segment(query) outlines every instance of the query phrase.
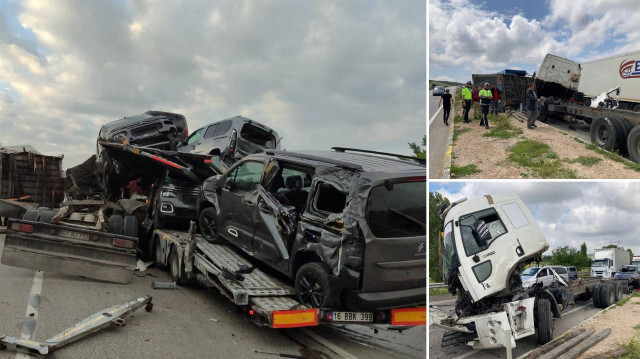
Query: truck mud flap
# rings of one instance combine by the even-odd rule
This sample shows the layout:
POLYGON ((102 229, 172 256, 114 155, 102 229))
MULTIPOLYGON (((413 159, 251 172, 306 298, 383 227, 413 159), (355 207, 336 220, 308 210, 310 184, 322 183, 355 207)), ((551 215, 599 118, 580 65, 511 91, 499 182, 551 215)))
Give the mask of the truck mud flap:
MULTIPOLYGON (((40 233, 25 233, 13 230, 9 227, 7 232, 0 262, 5 265, 60 273, 125 284, 131 281, 136 263, 136 252, 135 248, 128 249, 111 247, 104 244, 78 239, 74 239, 40 233)), ((54 231, 55 225, 38 224, 38 226, 46 226, 54 231)), ((113 237, 114 235, 103 233, 93 235, 113 237)))

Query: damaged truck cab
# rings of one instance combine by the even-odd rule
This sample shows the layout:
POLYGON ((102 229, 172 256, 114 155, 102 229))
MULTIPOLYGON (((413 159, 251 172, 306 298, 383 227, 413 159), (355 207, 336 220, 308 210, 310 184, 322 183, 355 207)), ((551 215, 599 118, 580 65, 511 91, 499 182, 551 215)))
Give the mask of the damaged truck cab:
POLYGON ((425 172, 424 165, 409 161, 361 154, 339 148, 334 151, 309 151, 301 152, 273 151, 247 156, 235 164, 224 175, 211 177, 202 184, 197 203, 200 229, 205 239, 213 243, 230 242, 248 254, 294 280, 296 292, 300 301, 309 307, 322 308, 348 308, 352 310, 371 311, 424 304, 426 300, 426 239, 425 172))

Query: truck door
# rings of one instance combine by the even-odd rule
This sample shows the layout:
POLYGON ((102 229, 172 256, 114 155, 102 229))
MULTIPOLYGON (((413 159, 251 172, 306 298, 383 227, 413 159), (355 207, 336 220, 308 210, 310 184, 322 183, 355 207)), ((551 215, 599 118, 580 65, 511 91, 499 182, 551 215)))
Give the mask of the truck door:
POLYGON ((220 197, 219 234, 231 242, 250 252, 253 251, 252 241, 253 235, 253 219, 258 193, 258 187, 261 181, 264 170, 264 162, 256 160, 249 160, 241 162, 237 167, 231 169, 228 175, 222 178, 224 182, 220 197))

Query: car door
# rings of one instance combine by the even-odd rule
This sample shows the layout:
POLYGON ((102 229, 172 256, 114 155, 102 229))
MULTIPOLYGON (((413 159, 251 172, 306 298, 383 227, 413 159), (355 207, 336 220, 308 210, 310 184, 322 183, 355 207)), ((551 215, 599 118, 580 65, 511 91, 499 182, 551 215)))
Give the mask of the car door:
POLYGON ((219 234, 232 243, 251 253, 253 252, 252 240, 253 238, 253 217, 255 211, 258 187, 261 181, 264 170, 264 162, 259 160, 252 160, 241 161, 237 166, 230 169, 229 173, 221 179, 223 184, 220 196, 220 213, 218 218, 219 228, 219 234))

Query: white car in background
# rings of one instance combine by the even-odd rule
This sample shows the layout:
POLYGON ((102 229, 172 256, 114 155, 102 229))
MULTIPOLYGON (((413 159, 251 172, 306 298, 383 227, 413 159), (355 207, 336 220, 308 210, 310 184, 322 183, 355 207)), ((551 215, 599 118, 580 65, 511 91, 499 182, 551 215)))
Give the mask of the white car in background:
POLYGON ((541 267, 531 267, 524 270, 521 274, 521 279, 524 287, 526 290, 537 283, 542 283, 543 288, 549 287, 553 283, 557 281, 551 269, 559 276, 565 281, 565 284, 569 282, 569 278, 567 268, 564 266, 545 266, 541 267))

